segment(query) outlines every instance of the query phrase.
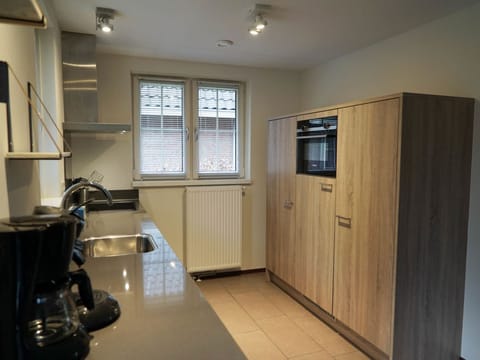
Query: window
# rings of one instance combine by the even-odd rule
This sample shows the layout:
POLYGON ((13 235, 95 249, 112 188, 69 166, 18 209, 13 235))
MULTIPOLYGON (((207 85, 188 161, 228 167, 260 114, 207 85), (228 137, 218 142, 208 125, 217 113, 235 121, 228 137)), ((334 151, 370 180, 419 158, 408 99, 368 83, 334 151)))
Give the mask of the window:
POLYGON ((141 174, 150 175, 185 175, 185 141, 184 131, 185 127, 184 104, 184 84, 178 84, 147 80, 139 82, 140 115, 139 138, 139 169, 141 174))
POLYGON ((215 174, 238 174, 238 112, 237 110, 238 88, 204 84, 200 84, 198 88, 197 121, 196 128, 198 132, 198 172, 200 175, 215 174))
POLYGON ((134 176, 136 180, 163 179, 235 178, 239 178, 243 176, 242 141, 242 114, 241 107, 242 87, 241 83, 199 81, 191 79, 181 80, 134 76, 135 132, 135 163, 134 176))

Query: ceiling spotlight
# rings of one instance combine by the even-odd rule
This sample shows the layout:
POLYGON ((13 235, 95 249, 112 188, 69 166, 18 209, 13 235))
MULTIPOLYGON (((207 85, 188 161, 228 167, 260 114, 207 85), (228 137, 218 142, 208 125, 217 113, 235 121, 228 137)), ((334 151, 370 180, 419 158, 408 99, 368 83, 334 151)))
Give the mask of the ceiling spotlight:
POLYGON ((108 33, 112 31, 113 31, 113 25, 111 24, 109 19, 102 19, 100 22, 100 27, 103 32, 107 32, 108 33))
POLYGON ((261 32, 257 30, 256 27, 253 27, 249 29, 249 33, 253 36, 256 36, 261 32))
POLYGON ((249 15, 249 20, 253 25, 249 28, 249 32, 252 36, 256 36, 263 31, 268 24, 264 17, 265 14, 271 9, 271 5, 256 4, 254 8, 250 10, 249 15))
POLYGON ((256 17, 255 24, 255 28, 256 30, 261 32, 266 26, 267 25, 267 21, 264 19, 262 15, 257 15, 256 17))
POLYGON ((103 8, 97 7, 96 10, 96 28, 102 30, 102 31, 107 33, 112 32, 114 28, 112 22, 114 18, 115 12, 115 10, 107 8, 103 8))

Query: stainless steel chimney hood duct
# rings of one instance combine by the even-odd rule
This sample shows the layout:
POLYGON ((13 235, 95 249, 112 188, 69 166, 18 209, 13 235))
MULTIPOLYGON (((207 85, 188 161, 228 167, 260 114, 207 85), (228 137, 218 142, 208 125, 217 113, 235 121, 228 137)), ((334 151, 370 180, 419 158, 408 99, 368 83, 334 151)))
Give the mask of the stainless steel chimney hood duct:
POLYGON ((64 107, 65 115, 64 130, 72 132, 123 132, 130 131, 131 127, 130 124, 108 123, 98 123, 97 77, 96 60, 96 36, 94 35, 66 32, 62 32, 62 60, 64 91, 64 107))

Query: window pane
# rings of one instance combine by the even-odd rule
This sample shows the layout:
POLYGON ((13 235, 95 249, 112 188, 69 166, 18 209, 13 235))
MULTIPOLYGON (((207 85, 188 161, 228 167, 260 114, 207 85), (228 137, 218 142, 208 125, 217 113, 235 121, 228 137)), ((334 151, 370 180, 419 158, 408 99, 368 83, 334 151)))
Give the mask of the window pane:
POLYGON ((184 154, 184 113, 183 104, 184 88, 183 84, 174 84, 144 81, 140 81, 140 132, 139 136, 140 166, 140 170, 141 174, 177 175, 185 173, 184 154))
POLYGON ((237 159, 238 149, 238 113, 237 109, 238 97, 238 89, 234 88, 211 87, 201 86, 198 89, 198 174, 233 174, 238 173, 238 163, 237 159))

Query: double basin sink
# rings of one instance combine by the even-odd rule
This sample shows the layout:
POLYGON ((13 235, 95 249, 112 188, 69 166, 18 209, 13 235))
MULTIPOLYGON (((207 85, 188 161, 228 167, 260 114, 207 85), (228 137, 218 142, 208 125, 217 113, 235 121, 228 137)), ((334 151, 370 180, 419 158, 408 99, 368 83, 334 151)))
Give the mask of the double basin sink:
POLYGON ((83 251, 86 256, 91 257, 107 257, 143 253, 152 251, 158 248, 152 236, 144 233, 128 235, 112 235, 97 237, 91 237, 83 240, 84 249, 83 251))

